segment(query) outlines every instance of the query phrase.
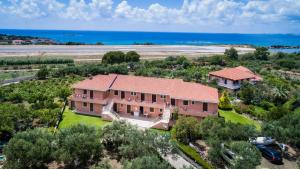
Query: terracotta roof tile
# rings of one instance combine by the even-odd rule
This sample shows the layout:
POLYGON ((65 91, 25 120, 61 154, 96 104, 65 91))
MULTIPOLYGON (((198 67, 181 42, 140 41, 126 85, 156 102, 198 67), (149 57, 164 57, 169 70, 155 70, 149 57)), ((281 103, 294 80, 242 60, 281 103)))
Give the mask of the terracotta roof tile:
POLYGON ((103 91, 107 91, 109 89, 116 78, 118 76, 115 74, 112 74, 108 75, 99 75, 91 77, 77 83, 72 86, 74 88, 85 89, 94 90, 103 91))
POLYGON ((189 100, 210 102, 214 103, 218 103, 218 93, 217 89, 211 87, 196 83, 185 82, 181 79, 168 79, 164 78, 144 77, 139 76, 121 75, 112 74, 108 75, 101 75, 95 76, 91 79, 87 79, 78 83, 72 86, 75 88, 105 91, 111 89, 113 90, 128 91, 155 94, 168 95, 173 98, 189 100))
POLYGON ((262 78, 254 73, 250 70, 248 68, 241 66, 237 66, 239 67, 230 68, 226 68, 218 71, 210 72, 209 75, 211 75, 225 78, 227 79, 236 80, 251 79, 259 81, 263 79, 262 78))

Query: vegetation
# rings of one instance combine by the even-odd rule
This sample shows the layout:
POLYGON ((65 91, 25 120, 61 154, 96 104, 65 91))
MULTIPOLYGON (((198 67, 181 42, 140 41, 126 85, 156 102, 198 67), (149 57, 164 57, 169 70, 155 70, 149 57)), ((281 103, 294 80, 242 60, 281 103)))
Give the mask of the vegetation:
POLYGON ((219 100, 219 103, 218 107, 223 110, 232 110, 232 105, 231 105, 229 96, 227 91, 224 91, 222 94, 222 95, 219 100))
POLYGON ((234 111, 229 111, 219 110, 219 113, 221 117, 224 117, 225 121, 231 122, 234 123, 243 124, 252 125, 256 127, 256 129, 260 130, 261 126, 260 125, 257 121, 251 119, 243 115, 239 114, 234 111))
POLYGON ((134 51, 130 51, 125 54, 121 51, 113 51, 105 53, 102 59, 102 63, 107 64, 113 64, 127 62, 138 62, 140 57, 140 55, 134 51))
POLYGON ((235 48, 231 47, 230 49, 226 49, 224 54, 231 59, 236 59, 234 60, 238 59, 238 52, 235 48))
POLYGON ((189 146, 179 142, 177 142, 177 144, 180 150, 182 151, 188 156, 194 160, 199 164, 205 169, 212 169, 213 167, 208 163, 204 160, 202 158, 198 152, 196 150, 189 146))
POLYGON ((105 163, 101 160, 104 156, 103 151, 105 149, 111 153, 118 156, 117 160, 123 161, 124 167, 127 168, 146 168, 144 166, 160 168, 171 168, 168 163, 162 160, 159 156, 158 152, 165 154, 175 150, 169 141, 169 137, 160 135, 155 132, 147 131, 142 131, 124 122, 113 122, 113 123, 102 128, 102 130, 99 128, 89 127, 81 124, 60 130, 56 133, 52 133, 50 130, 44 129, 37 129, 24 131, 17 134, 13 137, 5 148, 3 153, 8 157, 4 167, 9 169, 30 168, 46 168, 50 163, 54 161, 59 164, 63 164, 61 168, 84 168, 105 166, 109 168, 108 164, 104 165, 105 163), (154 167, 152 162, 155 162, 154 167))
POLYGON ((237 157, 238 156, 242 158, 237 158, 237 159, 234 166, 231 167, 234 169, 241 169, 239 168, 248 169, 255 169, 257 165, 259 165, 260 164, 261 154, 257 148, 253 145, 247 142, 243 141, 237 141, 239 142, 234 142, 230 143, 229 147, 231 151, 236 152, 237 157))
POLYGON ((110 123, 108 122, 103 120, 99 117, 96 117, 84 115, 76 114, 73 112, 67 107, 64 112, 63 115, 62 121, 60 122, 59 127, 60 129, 64 128, 68 128, 74 125, 82 124, 99 128, 101 128, 110 123))
POLYGON ((68 64, 73 63, 75 62, 71 59, 53 58, 39 58, 30 57, 26 58, 17 58, 19 59, 13 58, 4 58, 0 59, 0 66, 17 65, 25 65, 42 64, 68 64))
POLYGON ((195 139, 199 137, 199 123, 197 119, 193 117, 179 117, 179 118, 176 122, 176 123, 173 127, 172 131, 173 137, 177 139, 179 141, 185 143, 189 143, 190 141, 194 141, 195 139))

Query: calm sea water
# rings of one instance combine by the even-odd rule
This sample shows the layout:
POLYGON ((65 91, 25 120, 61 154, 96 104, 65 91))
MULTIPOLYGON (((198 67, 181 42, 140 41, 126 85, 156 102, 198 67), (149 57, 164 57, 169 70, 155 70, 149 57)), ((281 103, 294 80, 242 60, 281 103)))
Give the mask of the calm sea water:
POLYGON ((21 35, 25 35, 49 38, 54 40, 58 42, 66 42, 70 41, 75 42, 82 42, 88 44, 94 44, 97 42, 101 42, 107 45, 129 45, 135 43, 141 43, 150 42, 155 44, 172 45, 204 45, 227 44, 247 44, 259 46, 284 45, 296 46, 300 46, 300 35, 292 34, 231 34, 209 33, 177 33, 155 32, 132 32, 110 31, 80 31, 58 30, 26 30, 0 29, 0 33, 4 34, 21 35))

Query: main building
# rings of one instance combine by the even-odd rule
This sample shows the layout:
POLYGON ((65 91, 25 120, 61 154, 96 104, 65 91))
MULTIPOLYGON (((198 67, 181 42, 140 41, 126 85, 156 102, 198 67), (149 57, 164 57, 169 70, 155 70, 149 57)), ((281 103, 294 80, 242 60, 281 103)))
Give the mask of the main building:
POLYGON ((180 79, 171 79, 147 77, 113 74, 107 75, 99 75, 88 78, 73 85, 73 93, 69 100, 70 107, 78 113, 100 116, 106 120, 113 120, 120 117, 149 119, 155 122, 151 127, 165 129, 169 128, 170 120, 175 109, 176 109, 179 115, 192 116, 201 119, 207 116, 211 116, 217 115, 218 103, 218 93, 217 89, 196 83, 186 82, 180 79))

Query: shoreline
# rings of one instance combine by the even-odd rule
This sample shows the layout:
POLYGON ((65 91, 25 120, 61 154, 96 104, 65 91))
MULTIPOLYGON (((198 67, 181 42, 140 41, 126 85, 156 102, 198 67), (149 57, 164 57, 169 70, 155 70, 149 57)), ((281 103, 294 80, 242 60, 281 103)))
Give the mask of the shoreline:
POLYGON ((240 54, 243 53, 253 52, 255 49, 248 46, 234 45, 207 45, 203 46, 185 45, 0 45, 0 57, 60 57, 78 59, 100 59, 106 52, 111 51, 124 51, 122 52, 135 51, 141 55, 141 59, 162 58, 169 56, 179 56, 194 57, 214 55, 219 54, 224 54, 225 50, 231 47, 235 47, 240 54))

